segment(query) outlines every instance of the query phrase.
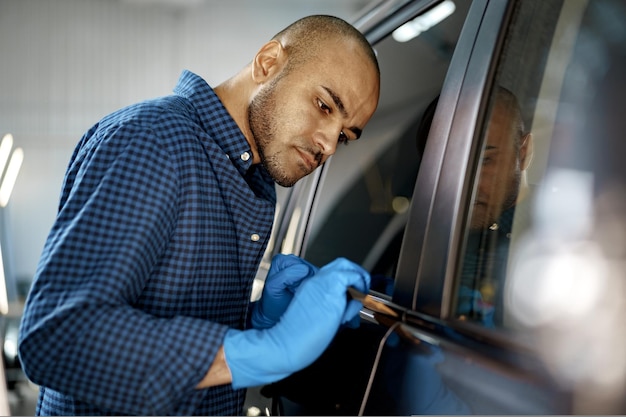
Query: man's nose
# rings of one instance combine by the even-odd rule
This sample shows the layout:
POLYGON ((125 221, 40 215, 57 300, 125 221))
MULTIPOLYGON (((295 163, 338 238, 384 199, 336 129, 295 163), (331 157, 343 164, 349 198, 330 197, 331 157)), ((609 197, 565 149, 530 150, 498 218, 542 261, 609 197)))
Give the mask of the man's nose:
POLYGON ((315 145, 319 148, 324 160, 335 153, 339 136, 342 128, 334 125, 330 125, 319 129, 316 133, 314 137, 315 145))

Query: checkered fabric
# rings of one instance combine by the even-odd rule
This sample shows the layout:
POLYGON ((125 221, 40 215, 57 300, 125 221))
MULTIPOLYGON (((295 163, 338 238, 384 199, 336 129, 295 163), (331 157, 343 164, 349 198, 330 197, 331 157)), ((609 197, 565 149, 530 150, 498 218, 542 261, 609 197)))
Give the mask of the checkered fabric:
POLYGON ((253 280, 271 231, 276 198, 273 181, 261 166, 251 166, 251 150, 244 136, 209 85, 197 75, 184 70, 173 95, 142 102, 120 110, 102 119, 84 135, 73 154, 64 180, 58 214, 44 247, 24 312, 20 336, 20 356, 27 376, 41 387, 37 413, 41 415, 231 415, 241 413, 245 392, 233 390, 229 385, 203 390, 193 389, 207 372, 229 326, 243 329, 253 280))

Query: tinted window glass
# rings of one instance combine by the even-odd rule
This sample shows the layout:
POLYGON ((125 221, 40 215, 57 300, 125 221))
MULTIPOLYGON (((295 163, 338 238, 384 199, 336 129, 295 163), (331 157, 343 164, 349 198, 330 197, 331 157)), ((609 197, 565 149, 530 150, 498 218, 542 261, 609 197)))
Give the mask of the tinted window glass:
MULTIPOLYGON (((623 161, 626 95, 626 3, 618 0, 570 1, 549 1, 541 2, 518 2, 488 101, 476 164, 471 201, 466 213, 465 239, 456 282, 456 302, 452 310, 455 317, 493 327, 520 330, 538 330, 533 341, 556 376, 568 383, 585 381, 585 392, 600 392, 600 386, 626 379, 626 367, 622 352, 613 356, 605 347, 625 344, 626 338, 623 322, 625 273, 622 265, 626 254, 625 234, 626 169, 623 161), (590 339, 604 346, 597 354, 586 350, 590 339)), ((605 389, 601 394, 605 399, 610 396, 605 389)))
POLYGON ((562 386, 572 388, 576 396, 575 413, 620 413, 624 406, 623 386, 626 380, 626 363, 622 350, 614 347, 626 345, 626 328, 623 324, 626 274, 623 264, 626 259, 626 167, 624 163, 626 120, 623 114, 626 103, 626 4, 622 0, 566 1, 551 0, 543 2, 519 2, 491 93, 476 171, 473 196, 467 215, 465 252, 457 278, 456 317, 523 334, 545 362, 547 368, 562 386), (500 87, 510 90, 507 96, 500 87))

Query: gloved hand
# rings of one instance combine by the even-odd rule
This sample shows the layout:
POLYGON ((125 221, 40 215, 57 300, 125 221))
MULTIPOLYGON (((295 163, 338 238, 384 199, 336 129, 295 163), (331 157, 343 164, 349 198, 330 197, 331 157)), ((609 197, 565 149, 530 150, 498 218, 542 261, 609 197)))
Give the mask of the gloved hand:
POLYGON ((370 279, 369 273, 357 265, 343 258, 339 258, 320 269, 316 275, 304 281, 296 290, 295 296, 276 325, 267 329, 250 329, 245 331, 230 329, 226 334, 224 341, 224 350, 226 362, 231 372, 233 389, 263 385, 277 381, 309 365, 319 357, 332 341, 340 325, 352 319, 361 310, 362 303, 353 299, 348 300, 347 288, 352 286, 363 292, 369 291, 370 279))
POLYGON ((298 287, 303 280, 314 275, 319 269, 306 261, 294 255, 288 255, 278 254, 273 259, 264 286, 261 298, 254 305, 251 316, 251 324, 256 329, 264 329, 269 328, 276 324, 287 309, 298 287))

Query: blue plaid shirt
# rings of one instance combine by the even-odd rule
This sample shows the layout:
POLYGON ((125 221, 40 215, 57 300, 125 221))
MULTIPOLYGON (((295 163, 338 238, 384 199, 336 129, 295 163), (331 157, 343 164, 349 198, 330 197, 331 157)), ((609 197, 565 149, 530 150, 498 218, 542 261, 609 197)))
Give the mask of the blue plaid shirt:
POLYGON ((194 73, 184 71, 172 95, 132 105, 105 117, 84 135, 73 154, 64 181, 58 214, 44 247, 24 313, 20 337, 20 356, 29 379, 41 386, 37 415, 166 415, 203 415, 240 414, 243 406, 244 390, 235 391, 228 385, 198 391, 194 388, 207 372, 229 326, 243 329, 254 277, 270 235, 276 201, 274 183, 261 165, 252 166, 251 149, 242 133, 209 85, 194 73))

